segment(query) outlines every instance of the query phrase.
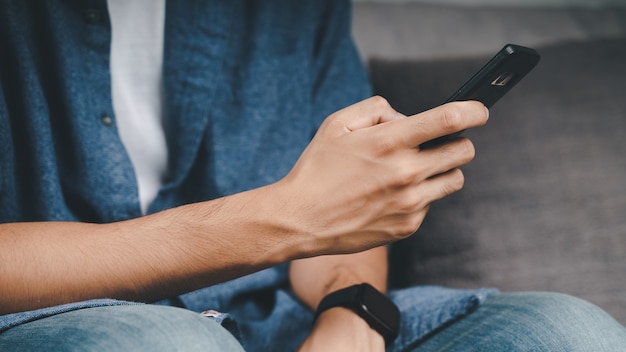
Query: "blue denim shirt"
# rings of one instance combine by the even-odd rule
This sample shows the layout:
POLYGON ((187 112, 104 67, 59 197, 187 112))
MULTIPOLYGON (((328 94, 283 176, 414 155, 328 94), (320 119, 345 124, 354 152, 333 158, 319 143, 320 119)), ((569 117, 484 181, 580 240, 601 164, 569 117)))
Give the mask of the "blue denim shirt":
MULTIPOLYGON (((167 2, 164 44, 164 95, 167 119, 166 126, 170 171, 149 212, 231 194, 271 183, 286 175, 322 121, 329 114, 370 95, 367 78, 350 37, 350 7, 347 1, 327 0, 224 1, 178 0, 167 2)), ((134 169, 119 137, 112 106, 109 65, 111 32, 106 0, 61 0, 39 1, 5 0, 0 6, 0 222, 33 221, 57 221, 112 222, 141 216, 134 169)), ((285 264, 160 303, 181 305, 196 311, 211 309, 230 312, 220 320, 237 319, 239 336, 247 349, 280 349, 298 344, 310 327, 312 316, 289 292, 285 264)), ((390 293, 404 309, 402 344, 407 345, 420 336, 475 306, 488 291, 462 291, 425 287, 390 293)), ((69 310, 93 306, 129 303, 102 299, 0 317, 0 332, 17 324, 69 310)))

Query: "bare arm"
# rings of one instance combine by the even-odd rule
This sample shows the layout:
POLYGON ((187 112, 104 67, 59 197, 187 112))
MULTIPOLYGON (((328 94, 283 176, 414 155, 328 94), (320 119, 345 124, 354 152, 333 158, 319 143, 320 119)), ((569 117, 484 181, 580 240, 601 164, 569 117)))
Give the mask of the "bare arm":
MULTIPOLYGON (((387 288, 388 253, 386 247, 379 247, 356 254, 324 256, 293 261, 290 267, 290 279, 295 293, 311 310, 315 310, 322 298, 332 292, 356 284, 367 282, 382 292, 386 292, 387 288)), ((405 182, 397 182, 393 188, 403 190, 396 194, 395 203, 405 205, 400 208, 406 213, 420 214, 412 219, 419 225, 431 202, 461 188, 463 184, 463 176, 454 168, 468 161, 468 149, 458 141, 445 146, 439 147, 432 151, 422 152, 423 158, 414 158, 411 164, 407 164, 406 177, 405 182), (440 156, 434 159, 430 154, 434 152, 440 156), (405 191, 412 188, 412 192, 405 191)), ((301 351, 348 350, 371 351, 385 351, 385 344, 381 335, 369 327, 365 321, 348 309, 339 307, 327 310, 318 317, 311 333, 300 348, 301 351)), ((402 149, 402 143, 389 141, 389 152, 395 148, 402 149)), ((401 212, 394 214, 394 220, 401 218, 401 212)), ((382 171, 371 168, 369 174, 382 171)), ((393 221, 388 223, 391 228, 397 224, 393 221)), ((422 153, 413 149, 414 154, 422 153)), ((405 158, 404 163, 412 161, 405 158)))
POLYGON ((112 224, 96 224, 61 222, 0 224, 0 314, 31 309, 69 302, 100 297, 109 297, 141 301, 152 301, 168 297, 246 274, 287 260, 292 257, 302 255, 298 252, 299 238, 271 220, 276 218, 269 208, 256 206, 271 193, 266 187, 256 190, 208 202, 184 206, 148 216, 112 224))
POLYGON ((486 112, 479 103, 454 103, 404 120, 379 97, 355 104, 330 116, 289 174, 275 184, 220 199, 180 207, 137 219, 103 225, 55 222, 2 224, 0 231, 0 314, 25 310, 92 298, 106 297, 144 301, 156 300, 240 276, 286 261, 320 255, 352 253, 374 248, 408 236, 419 226, 430 202, 460 188, 463 178, 455 167, 470 160, 474 153, 470 143, 462 140, 430 151, 417 151, 416 146, 435 137, 483 124, 486 120, 486 112))
MULTIPOLYGON (((311 310, 315 310, 322 298, 332 292, 356 284, 367 282, 383 293, 387 290, 387 272, 388 264, 386 247, 378 247, 368 251, 345 255, 322 256, 293 261, 290 267, 290 278, 294 291, 311 310)), ((319 316, 312 332, 301 348, 302 351, 328 350, 383 351, 385 347, 385 341, 379 333, 371 329, 367 323, 353 312, 344 308, 334 308, 326 311, 319 316)))

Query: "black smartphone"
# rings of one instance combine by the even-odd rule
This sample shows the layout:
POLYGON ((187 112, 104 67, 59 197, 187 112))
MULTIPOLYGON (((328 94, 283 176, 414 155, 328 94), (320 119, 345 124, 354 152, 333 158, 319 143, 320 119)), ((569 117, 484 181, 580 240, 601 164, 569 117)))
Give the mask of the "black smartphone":
MULTIPOLYGON (((482 102, 488 109, 492 106, 511 89, 529 72, 536 66, 540 59, 540 56, 536 50, 523 46, 512 44, 507 44, 490 60, 449 98, 445 102, 476 100, 482 102)), ((441 137, 425 143, 420 146, 420 148, 427 148, 441 143, 460 134, 460 132, 455 134, 441 137)))

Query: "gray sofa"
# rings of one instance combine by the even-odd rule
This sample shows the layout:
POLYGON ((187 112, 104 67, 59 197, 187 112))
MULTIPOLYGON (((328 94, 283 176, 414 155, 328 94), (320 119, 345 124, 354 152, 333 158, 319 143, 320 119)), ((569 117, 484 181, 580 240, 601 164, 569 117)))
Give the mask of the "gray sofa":
POLYGON ((492 108, 489 125, 464 133, 475 142, 477 157, 473 163, 463 168, 466 178, 465 190, 434 205, 418 234, 392 247, 391 285, 396 286, 418 284, 460 287, 496 287, 504 291, 533 290, 564 292, 584 298, 600 306, 622 323, 626 325, 626 7, 614 5, 595 7, 549 7, 432 5, 419 3, 377 3, 357 2, 354 6, 354 36, 369 69, 375 92, 387 98, 394 107, 406 114, 413 114, 441 103, 494 53, 508 42, 535 47, 542 56, 541 62, 529 76, 492 108))

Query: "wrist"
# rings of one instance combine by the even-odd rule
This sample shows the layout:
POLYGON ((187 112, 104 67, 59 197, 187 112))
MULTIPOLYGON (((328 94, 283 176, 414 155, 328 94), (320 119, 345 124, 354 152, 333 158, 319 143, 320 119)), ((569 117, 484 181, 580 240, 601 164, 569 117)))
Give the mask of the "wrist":
POLYGON ((306 210, 299 209, 297 199, 297 193, 292 191, 289 184, 284 180, 260 188, 255 190, 258 204, 263 204, 262 209, 257 209, 262 211, 255 216, 263 216, 263 222, 271 226, 274 235, 278 235, 277 242, 275 242, 285 249, 281 262, 285 262, 314 256, 324 254, 316 237, 307 231, 307 227, 303 222, 303 218, 306 210))
POLYGON ((289 270, 289 278, 295 294, 307 307, 314 311, 324 297, 331 293, 350 286, 367 282, 381 292, 386 292, 388 262, 387 257, 387 248, 379 247, 374 249, 358 253, 342 255, 328 255, 292 261, 289 270))
POLYGON ((262 249, 263 256, 258 259, 262 262, 269 262, 273 265, 281 264, 286 262, 310 255, 312 245, 309 237, 297 227, 298 217, 291 212, 284 209, 289 202, 290 195, 287 190, 277 184, 272 184, 237 194, 227 198, 241 198, 224 209, 230 213, 241 214, 248 220, 244 222, 246 227, 241 233, 247 234, 256 233, 256 238, 258 249, 262 249))
POLYGON ((385 351, 385 340, 378 332, 374 330, 360 317, 350 310, 342 307, 337 307, 328 310, 320 314, 317 318, 312 331, 300 350, 344 350, 367 351, 385 351))
POLYGON ((363 283, 345 288, 334 292, 324 297, 317 307, 316 314, 317 319, 327 311, 340 307, 351 311, 369 325, 369 327, 379 333, 384 339, 386 344, 390 344, 398 334, 400 322, 400 312, 396 305, 386 296, 367 283, 363 283))

